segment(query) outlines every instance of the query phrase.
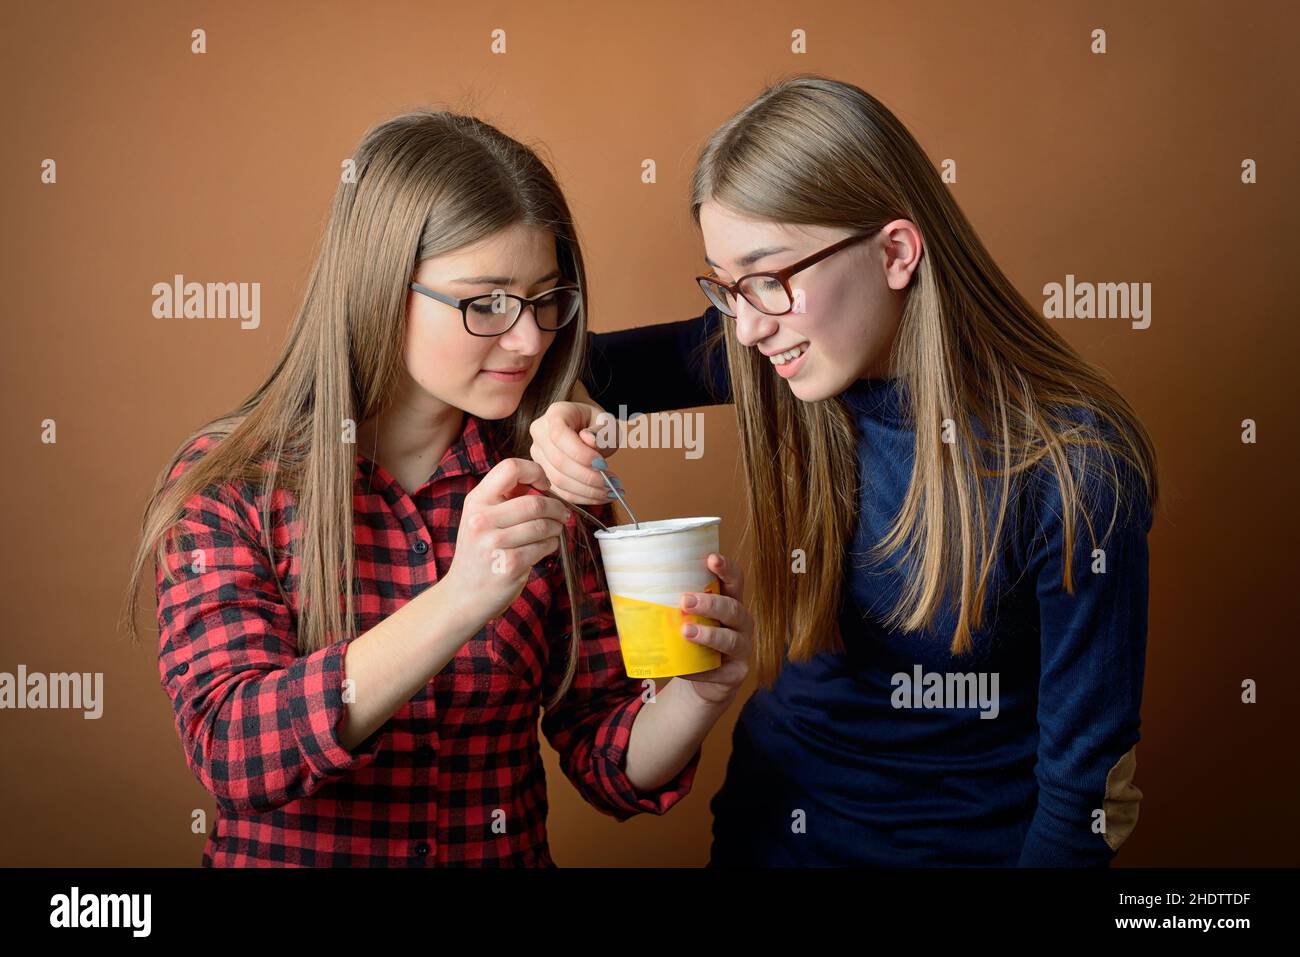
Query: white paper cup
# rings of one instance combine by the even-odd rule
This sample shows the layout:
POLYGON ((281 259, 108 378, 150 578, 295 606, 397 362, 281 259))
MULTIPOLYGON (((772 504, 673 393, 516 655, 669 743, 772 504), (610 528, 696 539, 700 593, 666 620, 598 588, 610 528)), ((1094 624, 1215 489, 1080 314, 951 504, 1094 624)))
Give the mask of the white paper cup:
POLYGON ((707 566, 707 555, 719 552, 720 517, 698 517, 642 522, 639 527, 629 524, 596 531, 616 622, 626 673, 633 678, 667 677, 711 670, 721 665, 721 653, 683 638, 680 627, 689 622, 717 627, 717 620, 685 613, 679 606, 684 592, 720 592, 720 583, 707 566))

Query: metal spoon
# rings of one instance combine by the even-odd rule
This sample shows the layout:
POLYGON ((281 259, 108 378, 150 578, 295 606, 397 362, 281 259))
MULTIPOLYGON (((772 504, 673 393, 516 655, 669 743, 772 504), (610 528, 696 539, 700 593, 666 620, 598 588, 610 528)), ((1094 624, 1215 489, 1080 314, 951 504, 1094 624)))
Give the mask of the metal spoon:
POLYGON ((632 520, 635 528, 639 530, 639 524, 635 516, 620 491, 613 483, 607 474, 603 470, 599 472, 610 490, 616 497, 632 520))
MULTIPOLYGON (((608 526, 595 516, 573 503, 553 492, 548 490, 538 490, 542 494, 560 501, 567 507, 575 510, 602 529, 608 530, 608 526)), ((615 494, 633 521, 634 526, 639 529, 639 525, 634 515, 618 490, 611 482, 609 478, 602 472, 606 483, 615 494)))

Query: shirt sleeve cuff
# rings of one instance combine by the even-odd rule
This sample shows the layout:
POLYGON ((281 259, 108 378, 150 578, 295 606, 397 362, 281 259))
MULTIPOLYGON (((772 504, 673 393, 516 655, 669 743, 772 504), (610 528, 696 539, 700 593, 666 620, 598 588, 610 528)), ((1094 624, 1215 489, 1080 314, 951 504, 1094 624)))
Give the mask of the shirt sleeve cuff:
POLYGON ((338 731, 346 715, 346 705, 343 700, 344 656, 349 641, 338 641, 323 649, 297 659, 289 667, 289 691, 290 713, 294 735, 306 763, 316 777, 329 777, 364 767, 372 762, 380 750, 383 728, 378 729, 350 751, 340 743, 338 731))
POLYGON ((651 791, 638 791, 626 774, 625 765, 632 727, 641 708, 648 702, 638 694, 611 713, 596 732, 593 754, 598 776, 611 803, 613 816, 621 822, 639 813, 664 814, 691 791, 703 749, 699 747, 684 767, 673 779, 651 791))

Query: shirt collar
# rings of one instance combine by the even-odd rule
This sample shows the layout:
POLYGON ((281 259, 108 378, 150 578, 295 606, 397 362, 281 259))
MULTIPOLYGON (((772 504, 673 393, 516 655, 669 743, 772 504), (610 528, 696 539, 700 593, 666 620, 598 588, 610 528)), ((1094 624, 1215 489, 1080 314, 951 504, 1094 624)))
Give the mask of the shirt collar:
MULTIPOLYGON (((483 476, 505 456, 499 436, 493 423, 466 412, 461 434, 446 450, 434 471, 426 481, 440 480, 462 475, 483 476)), ((355 457, 360 480, 366 482, 377 467, 366 455, 358 453, 355 457)))
MULTIPOLYGON (((481 476, 487 473, 503 456, 496 427, 490 422, 466 412, 464 428, 458 442, 453 444, 448 453, 456 452, 460 460, 460 472, 444 474, 456 474, 467 473, 481 476)), ((440 467, 448 461, 446 454, 440 467)))

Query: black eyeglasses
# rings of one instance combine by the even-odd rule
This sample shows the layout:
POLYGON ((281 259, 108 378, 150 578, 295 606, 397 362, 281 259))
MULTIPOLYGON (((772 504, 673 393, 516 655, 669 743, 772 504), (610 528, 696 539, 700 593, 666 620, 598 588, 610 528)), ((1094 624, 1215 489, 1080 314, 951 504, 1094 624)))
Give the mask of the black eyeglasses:
POLYGON ((577 314, 581 301, 581 290, 575 286, 559 286, 532 298, 522 297, 499 290, 458 300, 415 282, 409 282, 409 288, 437 301, 461 310, 465 330, 472 335, 489 337, 502 335, 511 329, 527 306, 532 306, 534 318, 540 330, 555 331, 567 325, 577 314))
POLYGON ((707 298, 726 316, 736 318, 736 296, 740 295, 756 309, 768 315, 785 315, 794 308, 794 296, 789 284, 790 277, 845 248, 875 235, 877 231, 848 237, 781 270, 746 274, 730 285, 715 275, 697 277, 697 281, 707 298))

